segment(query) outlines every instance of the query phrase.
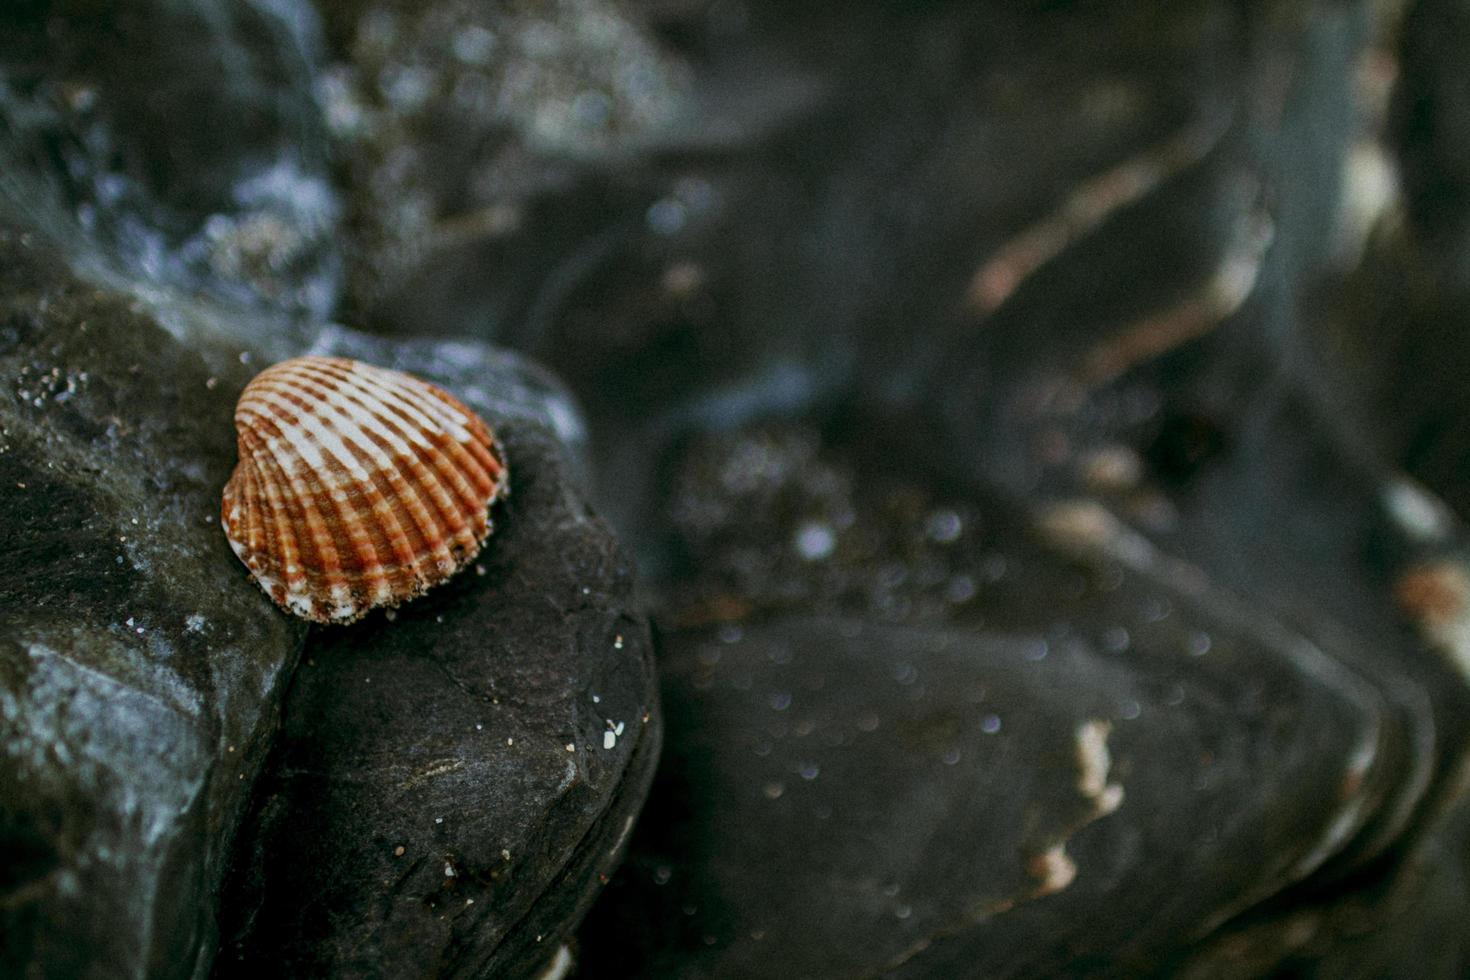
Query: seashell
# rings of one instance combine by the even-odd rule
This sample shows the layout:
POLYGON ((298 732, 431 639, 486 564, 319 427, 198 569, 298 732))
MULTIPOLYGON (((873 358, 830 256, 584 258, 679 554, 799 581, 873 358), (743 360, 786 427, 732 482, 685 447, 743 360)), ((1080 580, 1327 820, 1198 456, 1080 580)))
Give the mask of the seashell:
POLYGON ((343 358, 310 356, 281 362, 260 373, 244 388, 235 411, 239 461, 222 494, 222 525, 232 547, 263 590, 279 605, 302 618, 325 623, 350 623, 377 606, 393 607, 448 579, 476 556, 493 528, 488 507, 508 491, 505 459, 490 429, 476 415, 444 390, 407 374, 343 358))

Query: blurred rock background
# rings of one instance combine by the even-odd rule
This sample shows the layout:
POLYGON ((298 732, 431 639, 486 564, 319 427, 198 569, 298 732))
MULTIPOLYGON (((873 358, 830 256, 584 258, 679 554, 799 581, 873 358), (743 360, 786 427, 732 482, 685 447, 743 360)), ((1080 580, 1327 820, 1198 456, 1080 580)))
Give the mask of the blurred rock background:
POLYGON ((575 969, 578 976, 1462 976, 1470 972, 1466 760, 1470 736, 1470 570, 1466 564, 1465 302, 1470 221, 1470 7, 1462 1, 856 3, 830 9, 755 0, 340 2, 19 0, 0 13, 0 609, 0 849, 0 971, 21 976, 506 975, 575 969), (507 431, 518 488, 484 573, 389 619, 309 634, 283 621, 235 567, 210 517, 231 458, 230 405, 258 366, 306 350, 350 352, 441 379, 507 431))

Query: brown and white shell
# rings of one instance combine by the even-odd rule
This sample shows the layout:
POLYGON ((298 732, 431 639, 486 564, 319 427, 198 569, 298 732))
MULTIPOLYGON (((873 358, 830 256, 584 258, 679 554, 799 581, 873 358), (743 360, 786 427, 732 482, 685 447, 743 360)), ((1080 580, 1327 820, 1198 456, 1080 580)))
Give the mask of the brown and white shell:
POLYGON ((492 529, 488 507, 508 491, 505 459, 490 429, 474 413, 442 389, 407 374, 344 358, 309 356, 281 362, 260 373, 244 388, 235 411, 239 461, 222 494, 222 525, 233 549, 264 591, 279 605, 302 618, 325 623, 351 623, 375 607, 399 605, 451 577, 477 555, 492 529))

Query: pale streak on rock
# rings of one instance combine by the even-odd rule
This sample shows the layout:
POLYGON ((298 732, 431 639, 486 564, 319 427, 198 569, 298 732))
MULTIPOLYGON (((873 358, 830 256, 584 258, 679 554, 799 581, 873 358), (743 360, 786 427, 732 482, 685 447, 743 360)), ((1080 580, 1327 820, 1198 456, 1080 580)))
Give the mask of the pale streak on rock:
POLYGON ((1395 583, 1394 596, 1399 606, 1414 623, 1428 642, 1445 655, 1461 674, 1470 680, 1470 571, 1462 560, 1442 559, 1412 566, 1401 574, 1395 583))
POLYGON ((1383 143, 1376 139, 1364 139, 1356 142, 1345 156, 1342 167, 1342 197, 1340 225, 1336 241, 1337 264, 1344 269, 1354 268, 1360 261, 1372 233, 1389 217, 1397 213, 1401 199, 1399 183, 1393 155, 1383 143))
POLYGON ((1078 379, 1084 389, 1095 389, 1117 378, 1138 364, 1151 360, 1210 332, 1237 310, 1254 289, 1265 253, 1273 234, 1269 217, 1259 211, 1244 215, 1235 233, 1233 242, 1210 276, 1191 294, 1173 305, 1144 317, 1097 344, 1083 357, 1078 379))
POLYGON ((557 950, 553 957, 533 980, 563 980, 570 975, 575 964, 575 960, 567 946, 562 945, 557 950))
POLYGON ((1075 731, 1076 759, 1079 771, 1077 783, 1078 791, 1094 804, 1096 816, 1105 816, 1115 811, 1123 803, 1124 791, 1122 785, 1107 782, 1111 766, 1111 756, 1106 742, 1113 728, 1110 722, 1097 719, 1091 719, 1080 724, 1075 731))
POLYGON ((400 783, 400 788, 406 790, 423 782, 437 778, 462 769, 465 764, 464 759, 456 759, 437 760, 423 771, 414 774, 400 783))
POLYGON ((1414 541, 1421 544, 1433 544, 1448 540, 1455 523, 1447 507, 1420 485, 1404 477, 1400 477, 1389 482, 1382 494, 1383 505, 1396 526, 1414 541))
POLYGON ((1065 841, 1061 841, 1044 851, 1032 857, 1027 865, 1028 873, 1039 882, 1032 896, 1038 898, 1058 893, 1070 886, 1076 878, 1078 870, 1075 862, 1065 851, 1065 841))
POLYGON ((1027 863, 1027 872, 1038 883, 1029 898, 1041 898, 1063 891, 1073 883, 1078 873, 1076 862, 1066 851, 1066 844, 1075 834, 1093 822, 1114 813, 1123 802, 1124 792, 1122 785, 1108 782, 1112 758, 1106 743, 1112 729, 1112 723, 1099 719, 1089 719, 1079 724, 1074 732, 1075 756, 1078 772, 1076 787, 1080 795, 1091 804, 1092 810, 1061 837, 1044 850, 1031 856, 1027 863))
POLYGON ((1070 244, 1087 234, 1118 210, 1141 199, 1168 178, 1198 162, 1218 140, 1221 130, 1218 123, 1195 123, 1163 141, 1113 167, 1079 183, 1058 210, 1037 221, 1004 243, 973 275, 968 291, 968 305, 983 317, 997 310, 1031 274, 1062 252, 1070 244))

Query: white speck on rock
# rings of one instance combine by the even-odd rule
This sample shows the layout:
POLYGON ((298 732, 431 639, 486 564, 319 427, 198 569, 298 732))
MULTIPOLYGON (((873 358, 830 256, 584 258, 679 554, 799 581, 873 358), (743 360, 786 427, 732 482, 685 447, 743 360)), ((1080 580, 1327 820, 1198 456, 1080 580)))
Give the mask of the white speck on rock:
POLYGON ((1431 543, 1444 539, 1449 533, 1452 521, 1445 506, 1422 488, 1404 479, 1391 482, 1384 494, 1384 505, 1397 525, 1407 534, 1421 542, 1431 543))
POLYGON ((822 522, 808 521, 798 527, 793 539, 793 545, 798 555, 806 561, 819 561, 830 557, 836 549, 836 534, 830 526, 822 522))
POLYGON ((963 532, 963 522, 959 515, 953 510, 944 509, 936 511, 929 516, 926 527, 926 533, 929 538, 937 543, 948 544, 957 541, 963 532))

